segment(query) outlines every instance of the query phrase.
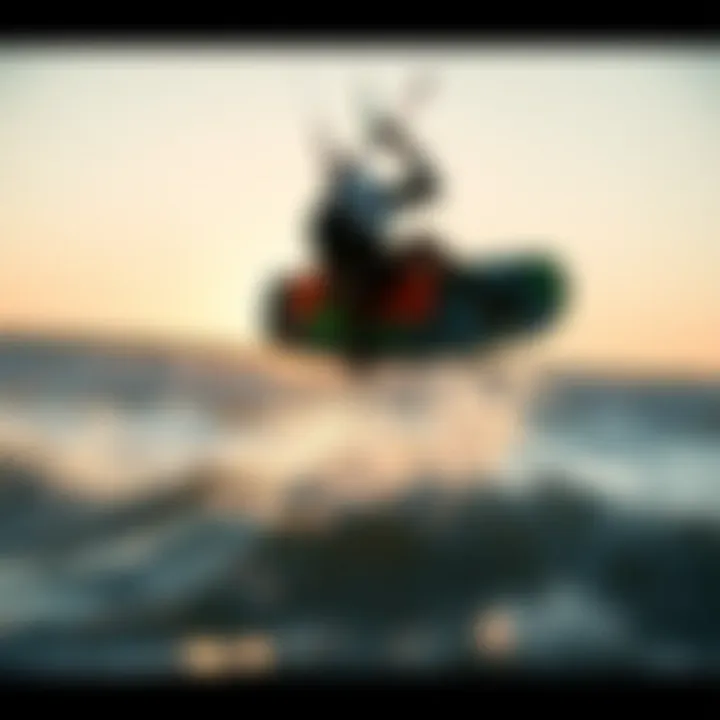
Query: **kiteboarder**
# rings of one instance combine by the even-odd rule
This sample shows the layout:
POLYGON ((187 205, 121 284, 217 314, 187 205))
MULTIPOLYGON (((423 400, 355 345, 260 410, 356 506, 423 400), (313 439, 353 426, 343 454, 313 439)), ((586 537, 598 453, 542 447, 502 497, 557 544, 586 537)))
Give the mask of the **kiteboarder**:
POLYGON ((384 181, 375 175, 361 158, 330 143, 326 135, 319 138, 320 155, 326 183, 323 192, 311 211, 310 237, 321 264, 329 274, 337 302, 345 309, 350 332, 347 350, 350 360, 364 360, 372 351, 372 339, 367 320, 383 298, 383 292, 392 280, 395 263, 390 252, 390 225, 403 211, 420 206, 437 198, 440 188, 438 172, 430 159, 399 120, 384 116, 375 120, 369 129, 369 139, 375 146, 395 154, 404 164, 403 176, 396 182, 384 181))

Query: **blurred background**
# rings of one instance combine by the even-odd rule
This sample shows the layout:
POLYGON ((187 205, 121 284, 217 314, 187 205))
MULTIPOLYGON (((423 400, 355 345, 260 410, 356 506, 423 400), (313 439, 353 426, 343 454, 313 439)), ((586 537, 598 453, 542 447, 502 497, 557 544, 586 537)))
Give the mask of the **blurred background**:
POLYGON ((8 46, 0 50, 0 288, 0 667, 4 676, 109 679, 274 676, 303 670, 324 678, 347 674, 441 674, 502 669, 573 677, 600 672, 695 676, 720 670, 720 320, 717 200, 720 188, 720 52, 714 47, 623 47, 603 46, 329 50, 272 46, 241 49, 162 45, 8 46), (287 354, 263 342, 260 301, 269 278, 309 264, 303 217, 320 177, 308 136, 320 116, 349 144, 357 140, 355 88, 368 83, 390 103, 407 74, 431 71, 441 91, 413 128, 433 152, 449 183, 444 203, 406 221, 437 230, 460 257, 546 247, 564 260, 574 281, 571 310, 546 337, 491 358, 379 367, 360 392, 333 359, 287 354))

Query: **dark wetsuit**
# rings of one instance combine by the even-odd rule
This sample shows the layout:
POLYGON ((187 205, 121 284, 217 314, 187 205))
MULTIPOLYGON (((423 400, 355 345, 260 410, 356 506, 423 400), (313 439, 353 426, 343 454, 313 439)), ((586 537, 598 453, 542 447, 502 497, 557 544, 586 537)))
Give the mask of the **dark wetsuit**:
POLYGON ((348 168, 313 214, 311 232, 320 261, 330 272, 339 302, 348 310, 351 335, 348 351, 352 359, 362 359, 372 352, 368 322, 369 316, 377 305, 391 276, 393 265, 387 248, 389 223, 402 210, 426 201, 437 193, 437 181, 434 171, 427 162, 418 160, 412 164, 405 179, 395 186, 383 185, 358 166, 348 168))

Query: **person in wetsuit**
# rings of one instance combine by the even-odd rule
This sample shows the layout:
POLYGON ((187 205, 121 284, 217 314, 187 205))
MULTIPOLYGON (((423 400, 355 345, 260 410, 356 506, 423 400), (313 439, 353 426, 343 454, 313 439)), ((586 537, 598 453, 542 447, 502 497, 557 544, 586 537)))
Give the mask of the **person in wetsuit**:
POLYGON ((439 191, 439 180, 435 167, 398 123, 389 119, 384 119, 371 128, 371 141, 398 156, 404 163, 403 177, 395 183, 384 182, 373 176, 358 158, 326 146, 324 154, 327 183, 326 191, 312 210, 310 235, 321 264, 328 271, 337 300, 347 311, 350 330, 349 345, 346 349, 351 360, 362 360, 372 353, 369 319, 392 279, 393 263, 389 248, 389 228, 392 221, 404 210, 421 205, 435 198, 439 191))

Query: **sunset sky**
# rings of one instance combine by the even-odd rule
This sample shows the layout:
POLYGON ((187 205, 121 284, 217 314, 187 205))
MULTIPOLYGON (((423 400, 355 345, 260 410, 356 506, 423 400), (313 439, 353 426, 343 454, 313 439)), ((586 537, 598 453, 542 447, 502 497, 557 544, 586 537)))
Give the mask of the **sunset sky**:
POLYGON ((381 50, 278 46, 241 50, 223 46, 5 47, 0 53, 0 326, 133 329, 250 340, 258 337, 257 298, 268 277, 307 260, 300 220, 319 179, 308 132, 314 117, 324 116, 348 142, 355 134, 353 93, 360 82, 369 82, 390 99, 413 69, 429 70, 440 82, 438 97, 417 119, 416 131, 436 156, 448 181, 448 197, 427 217, 458 251, 468 254, 542 244, 563 255, 575 279, 575 307, 551 341, 553 354, 562 360, 720 370, 720 49, 701 47, 504 46, 381 50))

